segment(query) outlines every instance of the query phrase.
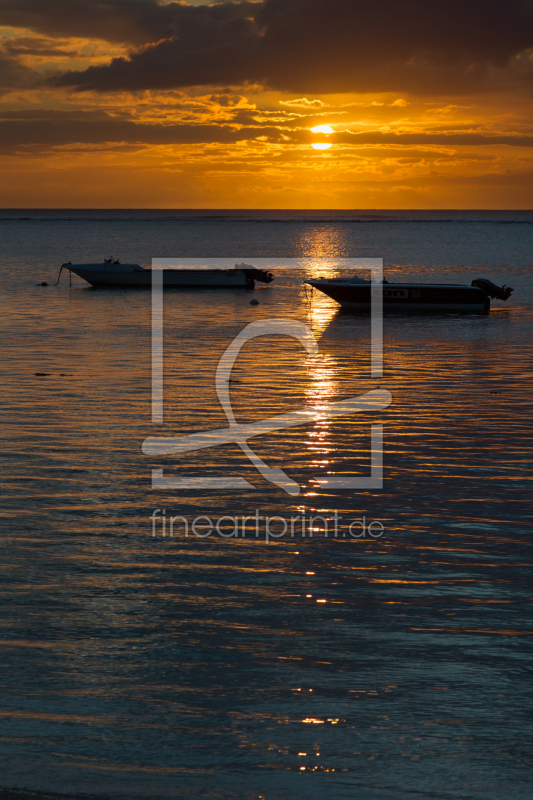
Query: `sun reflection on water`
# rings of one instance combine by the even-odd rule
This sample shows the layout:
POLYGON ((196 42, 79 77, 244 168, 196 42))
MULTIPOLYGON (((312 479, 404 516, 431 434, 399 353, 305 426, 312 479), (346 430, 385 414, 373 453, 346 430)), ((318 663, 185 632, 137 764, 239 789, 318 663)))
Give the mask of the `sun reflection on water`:
POLYGON ((306 443, 310 452, 315 455, 311 463, 313 469, 323 470, 329 461, 318 456, 328 455, 332 449, 329 439, 330 421, 324 417, 321 412, 338 395, 339 391, 337 376, 337 365, 334 359, 328 356, 323 356, 319 359, 308 359, 308 374, 309 380, 306 387, 307 406, 316 409, 313 427, 308 429, 306 443))

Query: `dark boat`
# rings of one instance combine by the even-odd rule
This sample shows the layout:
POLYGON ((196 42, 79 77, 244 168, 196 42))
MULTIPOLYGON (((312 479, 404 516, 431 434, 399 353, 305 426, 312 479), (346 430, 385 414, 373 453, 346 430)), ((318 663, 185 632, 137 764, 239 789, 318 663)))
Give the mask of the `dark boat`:
MULTIPOLYGON (((189 268, 179 269, 166 268, 162 270, 164 288, 243 288, 254 289, 256 281, 270 283, 273 279, 272 273, 244 264, 235 264, 235 269, 193 269, 189 268)), ((62 265, 59 275, 64 268, 74 273, 95 287, 137 287, 150 288, 152 284, 152 270, 143 268, 137 264, 121 262, 110 258, 100 263, 73 264, 69 262, 62 265)))
POLYGON ((499 287, 486 279, 475 279, 470 286, 457 284, 389 283, 385 281, 381 284, 375 284, 355 276, 351 278, 315 279, 306 282, 339 303, 344 310, 369 310, 371 306, 371 296, 378 297, 382 294, 384 311, 433 312, 437 311, 490 313, 490 298, 507 300, 514 289, 505 286, 499 287))

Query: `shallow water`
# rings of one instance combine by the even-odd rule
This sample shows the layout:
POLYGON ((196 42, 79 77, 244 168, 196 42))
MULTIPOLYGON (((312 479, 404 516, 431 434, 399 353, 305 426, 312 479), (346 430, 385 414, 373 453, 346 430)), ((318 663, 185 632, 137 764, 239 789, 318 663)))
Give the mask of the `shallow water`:
MULTIPOLYGON (((5 448, 2 580, 1 786, 118 797, 321 798, 328 792, 333 798, 527 798, 531 796, 531 491, 531 324, 533 317, 532 224, 502 222, 481 211, 475 221, 380 222, 162 219, 154 212, 114 219, 109 211, 75 214, 2 214, 3 411, 5 448), (105 254, 147 265, 156 256, 235 256, 235 260, 289 256, 384 257, 388 279, 464 282, 483 276, 516 289, 508 303, 494 302, 491 315, 389 316, 384 320, 384 378, 369 378, 369 319, 339 312, 332 300, 302 287, 303 272, 280 273, 272 285, 257 288, 255 309, 246 290, 165 292, 165 424, 151 424, 150 291, 94 290, 78 279, 51 287, 61 262, 100 259, 105 254), (318 408, 310 424, 253 439, 253 449, 269 466, 283 468, 303 489, 293 498, 261 477, 236 444, 153 460, 140 451, 144 437, 187 434, 228 425, 213 386, 215 370, 224 349, 248 322, 268 317, 289 317, 310 325, 319 343, 320 355, 312 357, 293 339, 266 336, 245 345, 232 372, 231 397, 236 418, 249 422, 309 406, 318 408), (185 523, 202 514, 215 523, 224 517, 263 517, 332 516, 335 511, 343 518, 325 539, 322 520, 271 543, 247 520, 244 538, 184 536, 185 523), (322 490, 315 479, 333 473, 370 474, 370 423, 384 425, 384 488, 370 491, 322 490), (255 490, 152 490, 149 470, 163 467, 165 476, 243 476, 255 490), (389 409, 326 421, 318 414, 321 404, 356 396, 379 386, 392 393, 389 409), (382 537, 350 538, 348 525, 364 518, 384 525, 382 537), (177 517, 172 539, 149 519, 155 508, 177 517)), ((221 534, 232 534, 234 521, 219 521, 221 534)))

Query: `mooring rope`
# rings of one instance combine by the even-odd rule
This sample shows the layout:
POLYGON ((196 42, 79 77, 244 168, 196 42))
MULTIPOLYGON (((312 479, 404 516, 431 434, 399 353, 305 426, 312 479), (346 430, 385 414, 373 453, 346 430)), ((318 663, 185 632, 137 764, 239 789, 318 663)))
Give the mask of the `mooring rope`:
POLYGON ((61 274, 63 269, 68 267, 71 266, 71 262, 69 262, 64 264, 63 264, 60 269, 58 276, 58 279, 56 283, 51 286, 57 286, 59 283, 61 274))

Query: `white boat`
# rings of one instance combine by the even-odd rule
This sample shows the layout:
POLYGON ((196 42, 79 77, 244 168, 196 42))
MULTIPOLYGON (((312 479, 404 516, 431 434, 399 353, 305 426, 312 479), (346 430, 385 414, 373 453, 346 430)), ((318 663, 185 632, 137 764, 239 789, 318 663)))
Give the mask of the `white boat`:
MULTIPOLYGON (((256 281, 270 283, 273 279, 273 274, 264 270, 259 270, 244 264, 235 264, 234 269, 177 269, 167 268, 163 269, 163 287, 168 288, 197 288, 201 287, 232 288, 244 288, 253 289, 256 281)), ((132 263, 122 263, 118 260, 107 259, 99 263, 75 264, 68 262, 62 265, 59 275, 64 268, 77 275, 95 287, 141 287, 150 288, 152 284, 152 270, 132 263)))
POLYGON ((491 297, 506 301, 514 289, 505 286, 499 287, 486 279, 475 279, 470 286, 457 284, 389 283, 385 281, 381 284, 372 284, 368 281, 355 276, 351 278, 318 279, 306 281, 310 285, 319 290, 340 304, 343 309, 352 310, 369 310, 371 306, 371 292, 382 296, 384 311, 434 312, 438 311, 489 313, 491 297))

